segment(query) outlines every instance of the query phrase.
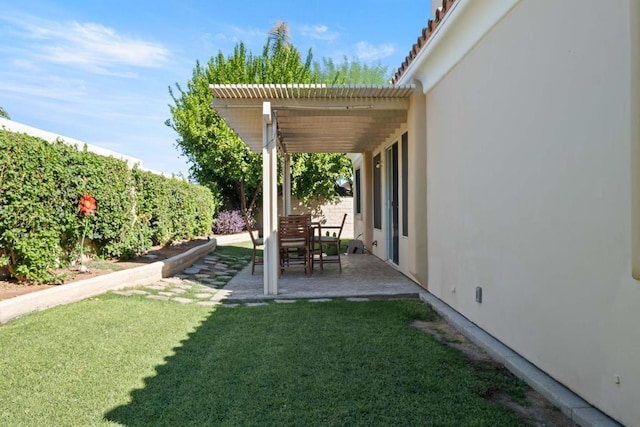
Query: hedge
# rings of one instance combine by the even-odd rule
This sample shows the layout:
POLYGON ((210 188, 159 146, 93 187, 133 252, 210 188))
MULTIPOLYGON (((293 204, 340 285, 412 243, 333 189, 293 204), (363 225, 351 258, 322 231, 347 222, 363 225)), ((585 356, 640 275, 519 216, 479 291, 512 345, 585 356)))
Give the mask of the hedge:
POLYGON ((87 217, 89 223, 87 236, 97 257, 124 259, 141 254, 154 245, 166 245, 174 241, 210 234, 213 217, 221 204, 207 188, 175 177, 169 178, 135 168, 130 170, 124 161, 91 153, 60 142, 50 143, 36 137, 0 130, 0 268, 4 267, 18 280, 36 283, 57 283, 62 279, 56 270, 77 262, 84 223, 78 208, 80 197, 85 193, 91 194, 98 204, 96 213, 87 217))

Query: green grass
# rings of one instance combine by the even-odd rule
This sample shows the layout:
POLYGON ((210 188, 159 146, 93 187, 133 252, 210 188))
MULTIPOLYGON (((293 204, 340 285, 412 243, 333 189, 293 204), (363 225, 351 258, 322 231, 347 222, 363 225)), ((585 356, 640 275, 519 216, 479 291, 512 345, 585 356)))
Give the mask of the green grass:
MULTIPOLYGON (((237 243, 223 245, 218 245, 214 253, 223 255, 231 257, 242 258, 246 259, 250 262, 252 251, 253 246, 251 242, 241 242, 237 243)), ((262 250, 259 250, 259 253, 262 254, 262 250)))
POLYGON ((504 380, 478 372, 458 353, 409 325, 413 319, 426 320, 435 316, 428 306, 414 300, 351 302, 340 300, 322 303, 269 304, 262 307, 213 308, 109 295, 26 316, 0 328, 0 426, 116 425, 137 426, 279 425, 366 425, 441 425, 506 426, 519 425, 518 419, 508 410, 483 398, 487 391, 504 384, 504 380))

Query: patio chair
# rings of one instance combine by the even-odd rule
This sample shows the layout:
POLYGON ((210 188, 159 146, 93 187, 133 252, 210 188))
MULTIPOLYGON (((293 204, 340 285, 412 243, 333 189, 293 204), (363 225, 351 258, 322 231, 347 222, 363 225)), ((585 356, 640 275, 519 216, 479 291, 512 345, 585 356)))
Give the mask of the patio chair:
POLYGON ((280 216, 278 222, 278 240, 280 273, 292 266, 304 266, 305 274, 311 273, 311 253, 310 248, 311 240, 310 236, 311 224, 311 215, 290 215, 288 216, 280 216))
POLYGON ((314 235, 314 239, 313 245, 318 248, 320 267, 322 271, 324 263, 338 263, 340 272, 342 272, 341 261, 341 256, 340 241, 341 235, 347 216, 345 212, 341 224, 338 226, 329 226, 319 224, 317 227, 318 231, 318 235, 314 235))
POLYGON ((252 265, 251 274, 254 274, 256 265, 263 265, 263 257, 258 257, 257 253, 264 245, 264 239, 259 237, 258 231, 252 227, 250 219, 245 215, 245 220, 247 231, 249 232, 253 246, 252 257, 252 265))

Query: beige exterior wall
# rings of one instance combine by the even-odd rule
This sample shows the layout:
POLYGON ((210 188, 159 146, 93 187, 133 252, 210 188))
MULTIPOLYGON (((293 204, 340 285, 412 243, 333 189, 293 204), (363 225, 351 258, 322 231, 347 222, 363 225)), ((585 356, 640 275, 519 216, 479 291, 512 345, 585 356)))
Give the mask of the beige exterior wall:
POLYGON ((421 286, 427 288, 428 265, 427 248, 427 212, 426 183, 427 178, 426 165, 426 144, 425 97, 418 82, 416 82, 416 92, 410 99, 410 106, 406 122, 369 154, 351 156, 354 170, 361 168, 362 192, 362 214, 355 215, 354 235, 363 239, 366 249, 381 259, 391 262, 388 252, 388 214, 386 201, 389 189, 386 174, 387 167, 386 150, 396 142, 398 146, 399 196, 399 260, 397 264, 390 263, 421 286), (372 171, 374 167, 372 160, 378 153, 381 157, 380 169, 382 174, 381 181, 382 229, 373 228, 373 184, 372 171), (408 236, 402 236, 403 221, 402 162, 402 135, 406 132, 408 136, 408 213, 408 236))
POLYGON ((616 1, 604 10, 600 0, 522 0, 428 93, 426 102, 427 158, 428 285, 431 292, 606 413, 628 425, 638 425, 640 413, 640 283, 632 278, 632 223, 632 193, 637 201, 637 184, 632 191, 632 148, 637 146, 638 129, 631 130, 638 122, 637 94, 632 109, 631 80, 638 89, 639 67, 631 68, 631 55, 637 64, 639 54, 630 55, 630 12, 639 13, 636 6, 630 10, 629 1, 616 1), (483 303, 475 302, 475 287, 483 288, 483 303))

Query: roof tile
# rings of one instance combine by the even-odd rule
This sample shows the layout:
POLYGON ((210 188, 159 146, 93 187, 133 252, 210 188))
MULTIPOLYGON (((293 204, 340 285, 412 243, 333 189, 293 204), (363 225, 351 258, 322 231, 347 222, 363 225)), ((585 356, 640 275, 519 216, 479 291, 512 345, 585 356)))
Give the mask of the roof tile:
POLYGON ((452 6, 457 0, 442 0, 442 7, 436 10, 434 19, 429 19, 427 26, 423 28, 420 36, 412 47, 408 55, 398 69, 391 81, 392 84, 396 84, 423 47, 452 6))

